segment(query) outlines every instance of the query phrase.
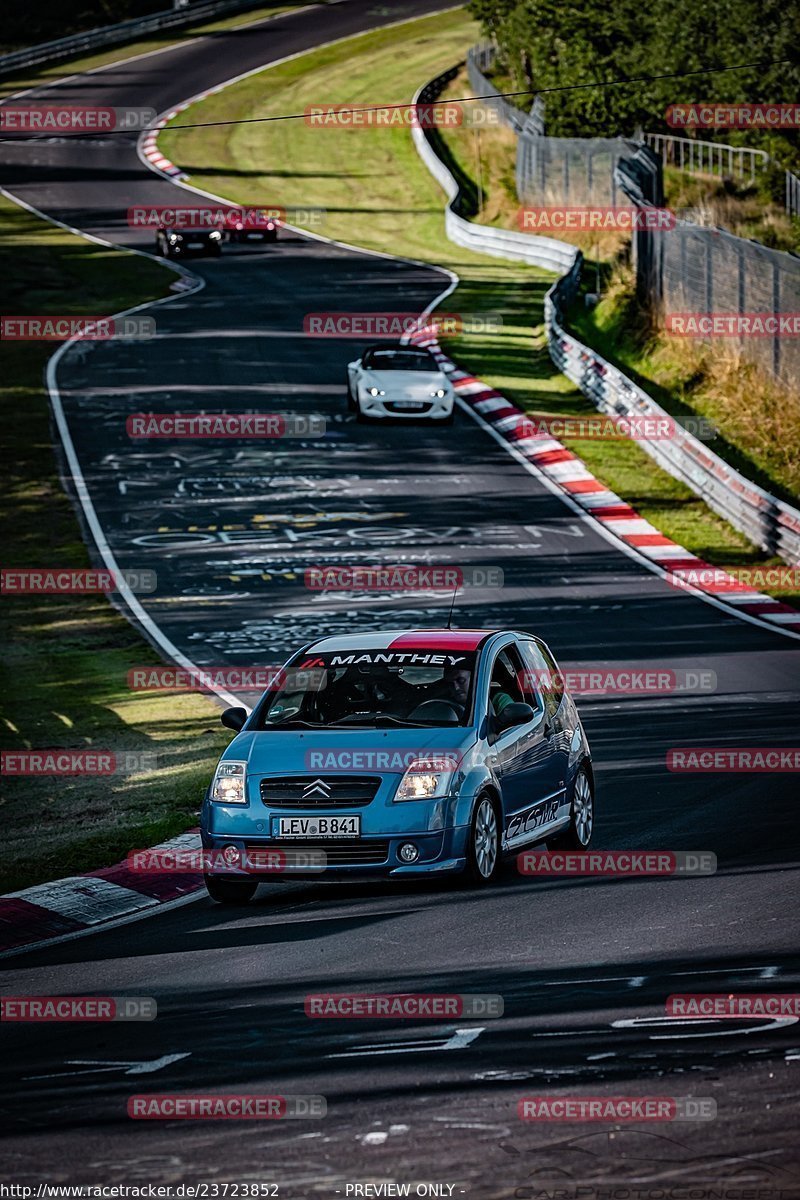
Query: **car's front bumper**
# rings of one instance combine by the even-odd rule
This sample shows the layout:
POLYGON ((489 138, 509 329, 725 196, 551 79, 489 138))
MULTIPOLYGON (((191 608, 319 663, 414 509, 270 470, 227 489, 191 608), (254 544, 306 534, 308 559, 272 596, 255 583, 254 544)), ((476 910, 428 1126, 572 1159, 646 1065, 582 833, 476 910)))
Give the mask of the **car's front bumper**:
POLYGON ((373 397, 361 391, 358 398, 358 405, 363 415, 372 419, 403 420, 423 419, 428 420, 446 420, 453 411, 455 399, 453 393, 440 397, 427 397, 422 399, 388 395, 373 397), (415 408, 407 408, 403 406, 407 402, 422 406, 415 408))
POLYGON ((432 833, 394 834, 382 837, 366 837, 351 840, 339 839, 304 841, 293 839, 261 838, 202 834, 203 848, 210 851, 222 851, 235 846, 245 862, 248 854, 257 861, 264 859, 264 851, 285 851, 290 859, 285 863, 279 862, 270 870, 244 869, 230 873, 214 870, 215 875, 222 874, 231 879, 257 879, 261 882, 275 882, 299 880, 386 879, 458 873, 465 868, 468 827, 454 826, 432 833), (291 865, 291 852, 325 851, 329 847, 329 857, 323 869, 291 865), (419 850, 419 858, 413 863, 404 863, 399 856, 400 846, 411 841, 419 850))

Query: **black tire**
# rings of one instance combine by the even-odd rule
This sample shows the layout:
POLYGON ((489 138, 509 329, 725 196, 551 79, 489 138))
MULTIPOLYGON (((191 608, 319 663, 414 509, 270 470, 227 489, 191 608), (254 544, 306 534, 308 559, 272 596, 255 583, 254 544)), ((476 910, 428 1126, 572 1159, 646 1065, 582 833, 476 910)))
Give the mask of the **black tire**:
POLYGON ((594 823, 594 788, 591 773, 584 763, 578 770, 572 783, 570 806, 570 825, 565 831, 547 840, 547 849, 551 851, 584 851, 590 846, 594 823), (588 825, 586 816, 588 806, 588 825))
POLYGON ((501 827, 496 803, 488 793, 483 793, 477 799, 470 827, 467 855, 466 877, 471 882, 480 886, 487 886, 494 882, 499 872, 501 861, 501 827), (487 843, 487 838, 494 843, 493 855, 487 843))
POLYGON ((357 415, 356 417, 357 423, 364 424, 371 424, 371 418, 364 414, 360 407, 356 406, 356 411, 357 415))
POLYGON ((449 426, 453 425, 455 416, 455 410, 453 409, 449 415, 444 418, 439 418, 434 422, 438 425, 446 426, 445 425, 449 426))
POLYGON ((238 906, 244 906, 252 899, 257 889, 257 883, 249 881, 242 881, 205 874, 204 877, 206 888, 211 899, 220 904, 238 906))

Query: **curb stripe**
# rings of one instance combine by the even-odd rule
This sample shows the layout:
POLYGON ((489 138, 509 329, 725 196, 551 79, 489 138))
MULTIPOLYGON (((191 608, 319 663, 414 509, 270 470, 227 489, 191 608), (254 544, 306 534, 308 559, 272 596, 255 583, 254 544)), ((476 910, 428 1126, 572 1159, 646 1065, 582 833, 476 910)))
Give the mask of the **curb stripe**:
POLYGON ((688 585, 677 575, 672 585, 678 590, 700 592, 730 606, 727 610, 732 617, 744 613, 781 627, 800 625, 800 612, 779 600, 756 591, 747 591, 734 577, 704 561, 664 535, 620 497, 595 478, 583 462, 560 442, 546 434, 517 436, 529 422, 527 415, 498 392, 457 367, 432 339, 430 329, 410 334, 409 341, 429 346, 437 360, 447 370, 456 392, 499 436, 586 510, 621 542, 645 558, 658 564, 671 575, 679 571, 709 572, 712 578, 708 582, 691 580, 688 585), (736 589, 729 593, 725 590, 727 583, 736 589))
MULTIPOLYGON (((39 885, 0 897, 0 952, 27 947, 60 935, 84 931, 120 917, 128 916, 200 892, 204 886, 202 875, 198 873, 137 874, 132 871, 127 859, 110 867, 39 885)), ((199 830, 193 830, 151 848, 159 851, 200 849, 199 830)))

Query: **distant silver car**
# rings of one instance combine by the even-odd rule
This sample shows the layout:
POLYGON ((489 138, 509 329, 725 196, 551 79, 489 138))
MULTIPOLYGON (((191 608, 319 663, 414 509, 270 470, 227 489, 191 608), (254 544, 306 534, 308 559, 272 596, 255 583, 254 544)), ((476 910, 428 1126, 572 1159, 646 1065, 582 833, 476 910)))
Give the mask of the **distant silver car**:
POLYGON ((451 382, 427 349, 399 343, 383 343, 366 348, 360 358, 348 364, 348 406, 362 422, 373 419, 422 418, 441 423, 453 423, 455 395, 451 382))

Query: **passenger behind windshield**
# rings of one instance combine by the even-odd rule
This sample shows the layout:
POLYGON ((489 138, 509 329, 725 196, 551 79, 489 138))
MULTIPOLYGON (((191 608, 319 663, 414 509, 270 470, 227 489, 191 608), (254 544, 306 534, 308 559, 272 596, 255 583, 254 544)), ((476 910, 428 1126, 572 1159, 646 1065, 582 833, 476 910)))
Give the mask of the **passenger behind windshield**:
POLYGON ((438 372, 440 368, 433 357, 426 350, 402 349, 377 349, 365 352, 362 361, 362 365, 366 370, 387 371, 409 371, 438 372))
POLYGON ((290 663, 280 687, 266 695, 257 718, 257 727, 265 730, 290 726, 385 726, 409 724, 419 726, 464 725, 468 716, 474 668, 474 654, 456 655, 437 654, 429 651, 410 651, 402 654, 371 652, 350 655, 353 659, 378 657, 429 660, 400 662, 355 661, 346 665, 331 665, 329 660, 342 655, 320 656, 314 660, 315 666, 306 670, 290 663), (431 663, 430 658, 446 660, 431 663))

